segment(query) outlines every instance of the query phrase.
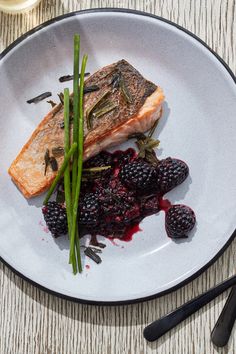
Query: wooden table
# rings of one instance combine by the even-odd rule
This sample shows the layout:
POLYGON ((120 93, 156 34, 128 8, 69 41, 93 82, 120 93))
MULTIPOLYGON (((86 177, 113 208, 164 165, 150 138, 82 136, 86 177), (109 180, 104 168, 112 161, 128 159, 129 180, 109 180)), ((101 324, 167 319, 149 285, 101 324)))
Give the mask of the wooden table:
MULTIPOLYGON (((0 279, 0 312, 0 354, 7 354, 137 354, 152 353, 169 354, 189 354, 236 353, 236 335, 235 330, 226 349, 220 349, 214 348, 210 340, 210 333, 223 306, 228 293, 224 294, 166 335, 157 342, 150 344, 143 339, 142 332, 145 325, 235 273, 236 263, 236 239, 214 265, 198 278, 181 289, 161 298, 144 303, 120 307, 103 307, 82 305, 63 300, 47 294, 24 281, 1 264, 0 279)), ((45 0, 29 14, 13 16, 0 13, 0 52, 19 36, 39 24, 54 17, 71 11, 89 8, 104 7, 123 7, 141 10, 161 16, 175 22, 193 32, 202 39, 220 55, 236 73, 236 9, 235 0, 136 0, 82 0, 78 1, 56 0, 45 0)))

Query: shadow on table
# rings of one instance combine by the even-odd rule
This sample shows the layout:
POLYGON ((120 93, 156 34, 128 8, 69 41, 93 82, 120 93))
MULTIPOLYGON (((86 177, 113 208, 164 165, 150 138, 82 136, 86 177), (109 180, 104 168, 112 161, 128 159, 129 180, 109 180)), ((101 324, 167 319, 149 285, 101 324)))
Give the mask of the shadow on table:
MULTIPOLYGON (((102 306, 81 304, 62 299, 47 293, 35 287, 19 277, 13 274, 7 267, 1 266, 5 275, 27 296, 38 303, 39 310, 46 308, 52 312, 68 319, 89 324, 93 326, 110 327, 116 328, 120 336, 127 336, 131 332, 132 328, 136 328, 136 337, 133 341, 140 340, 143 330, 146 325, 173 310, 177 307, 200 294, 216 284, 223 281, 223 274, 217 274, 216 270, 223 263, 221 258, 216 263, 201 276, 193 281, 188 285, 172 293, 159 298, 141 303, 123 306, 102 306)), ((147 342, 143 339, 146 346, 154 350, 165 344, 166 341, 173 340, 178 340, 184 343, 186 334, 191 335, 190 329, 194 331, 193 320, 196 324, 196 329, 199 333, 199 343, 193 343, 193 348, 201 342, 201 340, 208 341, 210 347, 210 337, 205 338, 206 332, 210 334, 220 310, 224 303, 228 294, 226 291, 214 301, 189 318, 157 341, 151 343, 147 342), (206 327, 207 325, 199 326, 199 323, 209 322, 206 317, 213 308, 216 309, 214 318, 211 323, 212 328, 206 327), (203 317, 200 322, 199 317, 203 317)), ((219 353, 228 353, 227 348, 232 348, 232 337, 227 347, 223 348, 214 348, 219 353)), ((186 346, 190 339, 186 337, 186 346)))

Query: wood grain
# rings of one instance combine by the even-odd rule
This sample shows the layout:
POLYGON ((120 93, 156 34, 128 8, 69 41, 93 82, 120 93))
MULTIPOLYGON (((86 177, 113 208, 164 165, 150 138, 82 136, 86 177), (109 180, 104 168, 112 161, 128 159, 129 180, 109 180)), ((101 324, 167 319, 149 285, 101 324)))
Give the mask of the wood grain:
MULTIPOLYGON (((220 349, 214 348, 210 340, 210 333, 223 306, 227 292, 155 343, 149 344, 142 338, 142 331, 145 325, 231 275, 235 274, 236 262, 236 239, 223 255, 201 276, 183 288, 173 293, 155 300, 144 303, 121 307, 94 307, 72 303, 52 296, 35 288, 12 273, 8 268, 1 264, 0 271, 0 354, 75 354, 79 353, 88 354, 144 354, 148 353, 173 354, 191 354, 236 353, 236 335, 235 330, 226 349, 220 349)), ((236 30, 235 21, 236 11, 235 0, 109 0, 93 0, 67 1, 45 0, 29 14, 11 16, 0 12, 0 52, 19 36, 40 23, 59 15, 71 11, 89 8, 104 7, 122 7, 141 10, 156 14, 175 22, 183 26, 196 34, 218 53, 230 66, 234 73, 236 72, 236 30)))

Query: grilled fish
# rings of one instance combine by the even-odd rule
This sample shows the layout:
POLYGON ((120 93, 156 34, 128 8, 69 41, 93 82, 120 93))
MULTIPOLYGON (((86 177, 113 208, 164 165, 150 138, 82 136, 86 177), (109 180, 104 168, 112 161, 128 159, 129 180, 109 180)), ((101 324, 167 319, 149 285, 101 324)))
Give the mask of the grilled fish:
MULTIPOLYGON (((123 143, 132 133, 144 132, 150 129, 156 120, 160 118, 162 111, 162 104, 164 100, 162 89, 146 79, 132 66, 124 59, 98 70, 85 81, 84 108, 85 115, 84 120, 84 160, 88 159, 106 148, 123 143), (89 89, 95 86, 97 91, 95 91, 89 89)), ((26 198, 29 198, 40 194, 49 188, 56 174, 50 167, 45 168, 45 152, 48 150, 50 154, 57 149, 62 149, 64 144, 63 115, 63 106, 61 102, 53 108, 43 119, 11 165, 8 171, 13 180, 26 198)), ((59 168, 63 160, 63 155, 56 158, 59 168)))

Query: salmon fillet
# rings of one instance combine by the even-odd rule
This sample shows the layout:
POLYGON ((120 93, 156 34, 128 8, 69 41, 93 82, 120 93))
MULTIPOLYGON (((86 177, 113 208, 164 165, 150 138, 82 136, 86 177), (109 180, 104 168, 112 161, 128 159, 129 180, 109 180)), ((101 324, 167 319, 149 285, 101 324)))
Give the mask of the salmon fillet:
MULTIPOLYGON (((146 79, 132 66, 126 60, 121 60, 116 63, 107 66, 97 71, 86 80, 85 85, 86 89, 95 85, 99 86, 97 91, 89 92, 84 95, 84 110, 85 114, 84 125, 84 160, 90 158, 106 148, 123 143, 132 133, 144 132, 150 129, 156 120, 160 118, 162 111, 162 104, 164 100, 162 89, 146 79), (103 114, 104 106, 106 113, 103 114), (99 104, 101 108, 99 112, 99 104)), ((16 158, 12 163, 8 171, 13 180, 26 198, 37 196, 49 188, 57 172, 48 167, 45 175, 45 153, 47 148, 51 153, 53 148, 64 147, 64 129, 62 128, 63 118, 63 104, 58 104, 47 114, 35 130, 16 158)), ((64 157, 60 156, 56 158, 59 169, 63 161, 64 157)))

